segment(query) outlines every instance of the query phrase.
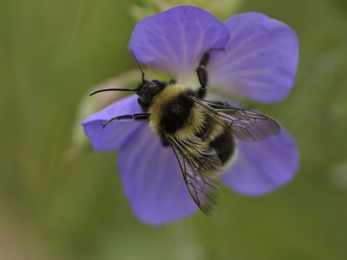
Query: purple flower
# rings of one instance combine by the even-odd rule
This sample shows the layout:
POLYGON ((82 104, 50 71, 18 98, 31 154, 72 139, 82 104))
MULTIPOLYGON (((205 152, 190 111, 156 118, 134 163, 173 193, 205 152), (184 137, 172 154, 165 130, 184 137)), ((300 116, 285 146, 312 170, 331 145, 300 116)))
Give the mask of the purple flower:
MULTIPOLYGON (((172 74, 182 83, 190 86, 190 79, 197 77, 195 71, 204 52, 212 48, 224 48, 225 52, 217 51, 213 52, 207 68, 209 79, 208 91, 213 87, 237 94, 261 102, 276 102, 284 99, 291 89, 295 78, 298 56, 298 43, 295 33, 285 24, 259 13, 246 13, 237 15, 222 23, 209 13, 199 8, 190 6, 179 6, 144 19, 136 25, 130 41, 130 48, 140 62, 172 74)), ((107 108, 92 115, 83 122, 83 127, 95 150, 106 152, 119 149, 118 164, 120 171, 124 190, 130 201, 132 209, 142 221, 156 225, 182 218, 194 212, 198 209, 190 195, 183 179, 178 162, 171 148, 162 146, 160 139, 152 131, 147 122, 127 120, 112 121, 104 130, 101 124, 118 115, 141 113, 141 109, 137 102, 137 96, 133 95, 114 103, 107 108)), ((248 143, 236 140, 238 153, 235 163, 222 175, 222 182, 237 192, 246 195, 262 195, 274 190, 290 181, 294 176, 298 167, 298 154, 295 142, 287 131, 282 127, 281 133, 264 141, 248 143)))

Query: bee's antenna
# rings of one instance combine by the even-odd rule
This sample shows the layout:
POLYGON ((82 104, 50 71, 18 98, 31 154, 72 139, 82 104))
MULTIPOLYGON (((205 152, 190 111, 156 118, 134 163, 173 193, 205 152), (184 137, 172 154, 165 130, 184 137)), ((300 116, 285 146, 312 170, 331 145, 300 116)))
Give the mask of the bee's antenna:
POLYGON ((142 83, 145 83, 146 79, 145 81, 145 74, 140 65, 140 64, 137 59, 134 53, 133 52, 132 50, 131 52, 136 62, 138 67, 140 70, 142 74, 142 83))
POLYGON ((102 92, 111 91, 136 91, 139 89, 131 89, 115 88, 110 88, 106 89, 103 89, 95 91, 89 95, 91 96, 98 93, 102 92))
MULTIPOLYGON (((126 89, 114 88, 111 88, 107 89, 103 89, 95 91, 89 95, 91 96, 98 93, 102 92, 111 91, 135 91, 139 90, 139 88, 133 89, 126 89)), ((142 76, 142 82, 143 84, 147 82, 145 79, 145 74, 140 65, 140 64, 135 55, 132 50, 131 52, 135 60, 137 65, 141 72, 142 76)))

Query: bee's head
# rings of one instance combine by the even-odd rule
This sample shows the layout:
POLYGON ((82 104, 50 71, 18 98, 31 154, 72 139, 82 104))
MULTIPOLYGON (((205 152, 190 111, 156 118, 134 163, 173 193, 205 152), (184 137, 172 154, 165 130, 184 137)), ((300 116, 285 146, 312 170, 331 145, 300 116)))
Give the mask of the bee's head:
POLYGON ((93 95, 97 93, 108 91, 134 91, 138 96, 138 102, 144 111, 148 111, 147 110, 153 99, 158 93, 168 85, 166 82, 163 82, 155 79, 151 81, 146 80, 145 78, 145 74, 142 69, 139 63, 134 54, 133 55, 134 57, 139 69, 140 69, 142 76, 142 81, 138 86, 136 89, 122 89, 114 88, 97 90, 89 95, 93 95))
POLYGON ((140 105, 140 106, 144 108, 149 106, 155 96, 162 90, 167 86, 167 83, 155 79, 151 81, 148 81, 143 78, 143 81, 138 86, 136 93, 139 96, 138 101, 140 105))

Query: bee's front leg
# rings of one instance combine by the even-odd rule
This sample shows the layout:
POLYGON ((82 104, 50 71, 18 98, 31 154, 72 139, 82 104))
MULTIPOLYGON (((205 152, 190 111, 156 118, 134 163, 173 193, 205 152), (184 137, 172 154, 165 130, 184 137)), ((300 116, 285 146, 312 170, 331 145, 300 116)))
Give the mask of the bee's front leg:
POLYGON ((200 86, 200 88, 198 92, 198 97, 201 98, 205 96, 206 92, 206 87, 208 83, 208 74, 206 68, 210 58, 210 53, 213 51, 224 51, 224 48, 213 48, 211 49, 210 49, 204 53, 201 59, 198 67, 196 71, 197 71, 197 75, 199 80, 200 86))
POLYGON ((140 120, 149 120, 150 113, 139 113, 139 114, 127 115, 118 116, 110 119, 110 120, 103 124, 102 125, 103 129, 104 128, 111 122, 115 120, 127 119, 140 120))

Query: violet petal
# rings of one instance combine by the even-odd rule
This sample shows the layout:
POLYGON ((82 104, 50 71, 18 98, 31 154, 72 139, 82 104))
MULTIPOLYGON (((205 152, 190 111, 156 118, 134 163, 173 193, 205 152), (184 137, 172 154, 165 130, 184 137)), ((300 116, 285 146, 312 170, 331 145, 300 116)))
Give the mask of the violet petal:
POLYGON ((294 140, 286 130, 282 127, 280 134, 263 141, 247 143, 241 141, 237 141, 238 151, 238 155, 234 164, 222 177, 223 182, 228 186, 239 193, 246 195, 261 195, 272 191, 292 180, 298 169, 299 162, 297 146, 294 140))
POLYGON ((167 72, 176 75, 193 74, 204 52, 212 48, 223 48, 229 39, 230 33, 224 24, 209 13, 197 7, 189 6, 179 6, 141 20, 136 26, 132 34, 130 42, 130 48, 133 52, 138 60, 150 66, 167 72))
POLYGON ((260 102, 276 102, 285 98, 290 91, 294 83, 298 60, 298 41, 294 32, 288 25, 259 13, 243 13, 235 16, 227 20, 225 24, 229 29, 231 33, 230 41, 225 48, 225 53, 217 53, 215 58, 208 68, 211 85, 222 88, 227 91, 231 91, 235 93, 260 102))
POLYGON ((82 125, 86 134, 90 140, 95 150, 107 152, 120 148, 122 145, 127 143, 127 141, 131 136, 136 135, 142 125, 148 125, 148 121, 121 120, 113 121, 104 128, 100 125, 117 116, 138 113, 143 113, 137 102, 137 95, 132 95, 116 102, 104 109, 98 112, 93 114, 83 121, 82 125))
POLYGON ((118 159, 118 163, 121 174, 124 191, 129 199, 134 213, 143 221, 153 225, 157 225, 176 220, 185 217, 198 209, 190 195, 186 186, 177 160, 171 147, 163 147, 160 140, 157 135, 152 132, 149 126, 142 126, 140 130, 140 134, 134 135, 120 151, 118 159))

